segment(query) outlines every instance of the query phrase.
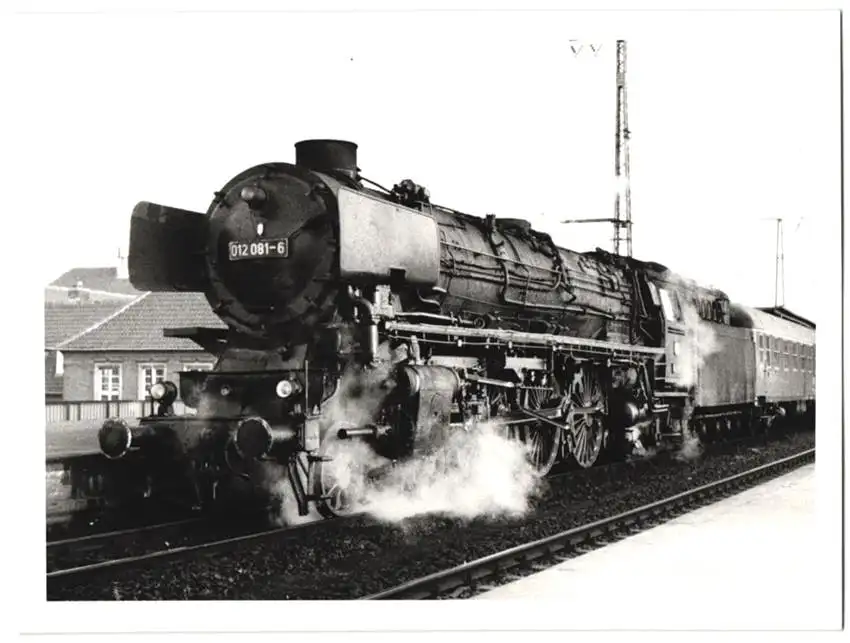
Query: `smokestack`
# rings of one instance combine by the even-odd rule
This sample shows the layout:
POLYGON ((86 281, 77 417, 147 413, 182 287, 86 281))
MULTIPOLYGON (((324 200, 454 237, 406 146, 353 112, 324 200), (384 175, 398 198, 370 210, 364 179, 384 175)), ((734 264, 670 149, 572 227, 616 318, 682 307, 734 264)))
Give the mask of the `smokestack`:
POLYGON ((337 172, 345 174, 355 181, 358 177, 357 156, 357 144, 347 141, 323 139, 319 140, 307 140, 296 143, 296 165, 319 172, 337 172))

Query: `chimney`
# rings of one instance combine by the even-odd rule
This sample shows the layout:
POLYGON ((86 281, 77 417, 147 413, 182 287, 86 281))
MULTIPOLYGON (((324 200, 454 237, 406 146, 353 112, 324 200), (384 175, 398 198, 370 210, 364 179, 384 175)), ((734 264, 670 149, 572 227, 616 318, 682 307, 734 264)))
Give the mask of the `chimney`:
POLYGON ((74 287, 70 288, 68 291, 68 298, 73 301, 79 301, 81 297, 81 291, 83 287, 83 283, 81 280, 77 280, 74 287))
POLYGON ((125 280, 129 279, 128 263, 127 258, 124 254, 121 248, 119 248, 117 257, 118 259, 117 267, 117 271, 116 275, 117 279, 125 280))
POLYGON ((335 172, 344 174, 354 180, 358 180, 357 153, 357 144, 351 142, 338 140, 316 139, 302 141, 295 144, 296 152, 296 165, 318 172, 335 172))

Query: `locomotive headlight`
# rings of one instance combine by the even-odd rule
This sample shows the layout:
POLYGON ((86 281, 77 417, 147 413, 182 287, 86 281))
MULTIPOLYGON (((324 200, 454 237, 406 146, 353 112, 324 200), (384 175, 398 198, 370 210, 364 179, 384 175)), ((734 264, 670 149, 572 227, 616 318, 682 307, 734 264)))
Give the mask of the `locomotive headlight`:
POLYGON ((154 384, 150 389, 150 395, 152 399, 162 404, 168 405, 174 402, 177 396, 177 388, 175 384, 169 381, 161 381, 154 384))
POLYGON ((231 390, 230 386, 229 386, 225 384, 221 386, 220 390, 220 394, 222 397, 226 397, 230 395, 232 391, 231 390))
POLYGON ((263 203, 266 199, 266 194, 264 190, 257 186, 244 186, 240 192, 240 198, 253 208, 253 207, 257 207, 263 203))
POLYGON ((276 395, 280 398, 283 399, 287 398, 295 392, 295 387, 290 380, 282 380, 277 383, 275 390, 276 395))

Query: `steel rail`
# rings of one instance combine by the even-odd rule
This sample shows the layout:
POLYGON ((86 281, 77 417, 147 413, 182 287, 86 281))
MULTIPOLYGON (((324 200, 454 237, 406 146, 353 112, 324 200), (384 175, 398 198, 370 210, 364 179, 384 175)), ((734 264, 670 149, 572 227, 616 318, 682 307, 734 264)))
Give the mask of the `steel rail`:
POLYGON ((127 536, 146 534, 152 532, 203 523, 212 521, 209 517, 196 516, 196 517, 175 520, 166 522, 127 528, 118 530, 99 532, 64 539, 48 540, 46 546, 47 550, 69 548, 77 545, 95 542, 102 540, 106 541, 127 536))
POLYGON ((810 449, 799 453, 626 512, 503 551, 363 597, 364 600, 407 599, 425 599, 457 595, 463 591, 470 590, 475 593, 492 589, 488 582, 516 580, 607 543, 652 527, 689 511, 696 505, 703 506, 708 500, 740 490, 765 477, 797 468, 814 460, 815 449, 810 449))
MULTIPOLYGON (((160 539, 167 545, 168 539, 178 539, 185 534, 188 528, 201 529, 205 526, 215 528, 223 524, 220 516, 196 516, 185 518, 109 531, 102 531, 63 539, 47 540, 46 550, 48 574, 52 573, 60 567, 64 559, 73 558, 75 554, 96 552, 101 549, 118 549, 123 545, 127 547, 143 542, 150 544, 160 539)), ((240 514, 249 518, 262 517, 264 510, 259 510, 240 514)))
POLYGON ((86 580, 103 572, 139 568, 151 562, 177 558, 197 553, 221 552, 256 543, 278 536, 290 536, 299 532, 331 526, 345 520, 349 520, 362 515, 361 513, 353 513, 332 520, 320 519, 296 525, 267 529, 233 537, 209 541, 201 543, 167 548, 139 555, 107 560, 95 563, 46 572, 46 578, 49 585, 51 581, 86 580))

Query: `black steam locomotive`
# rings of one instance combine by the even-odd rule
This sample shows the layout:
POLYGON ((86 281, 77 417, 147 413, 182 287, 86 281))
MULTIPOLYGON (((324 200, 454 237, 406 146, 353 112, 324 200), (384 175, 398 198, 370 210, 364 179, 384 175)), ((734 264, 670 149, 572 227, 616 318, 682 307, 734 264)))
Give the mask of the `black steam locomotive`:
POLYGON ((218 358, 213 372, 181 373, 179 386, 164 381, 151 389, 159 411, 135 423, 107 420, 99 434, 102 453, 111 459, 126 458, 147 473, 148 484, 173 491, 176 479, 208 503, 228 481, 253 478, 258 463, 273 461, 285 469, 302 515, 313 504, 325 517, 346 509, 345 490, 330 473, 334 443, 360 439, 390 462, 425 456, 454 431, 474 431, 483 424, 523 443, 538 474, 546 475, 558 459, 589 468, 604 454, 616 458, 651 445, 678 445, 693 435, 707 439, 769 423, 779 416, 814 412, 814 326, 801 318, 733 305, 722 292, 697 286, 661 266, 603 252, 577 253, 556 246, 550 237, 521 220, 471 216, 431 203, 428 190, 407 179, 388 190, 360 176, 353 142, 309 139, 296 145, 296 163, 266 163, 239 174, 219 191, 205 214, 141 202, 132 215, 129 264, 132 285, 141 290, 203 292, 228 329, 188 328, 166 330, 169 335, 190 338, 218 358), (179 394, 194 413, 175 417, 171 407, 179 394))

